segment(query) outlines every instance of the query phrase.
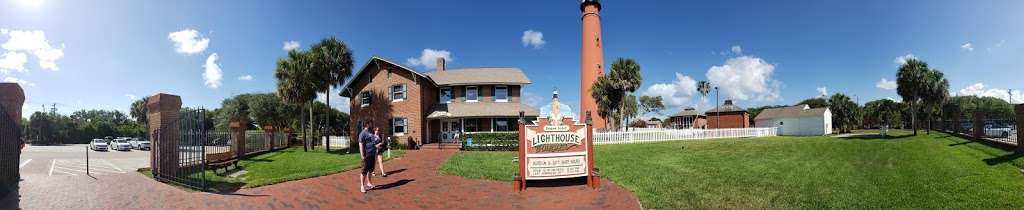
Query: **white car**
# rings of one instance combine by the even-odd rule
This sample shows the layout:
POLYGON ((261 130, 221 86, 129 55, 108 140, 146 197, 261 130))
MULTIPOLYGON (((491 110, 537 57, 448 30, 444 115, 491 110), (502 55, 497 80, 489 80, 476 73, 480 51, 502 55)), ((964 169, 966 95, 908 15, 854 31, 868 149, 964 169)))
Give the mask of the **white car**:
POLYGON ((104 151, 108 151, 108 146, 105 139, 93 139, 90 144, 90 149, 91 149, 95 151, 100 151, 100 150, 104 151))
POLYGON ((110 149, 122 151, 130 151, 132 146, 128 143, 127 139, 115 139, 110 142, 110 149))
POLYGON ((148 140, 136 138, 133 139, 129 141, 130 144, 132 149, 145 150, 150 150, 151 148, 151 144, 148 140))
POLYGON ((984 132, 985 132, 985 136, 991 137, 1004 138, 1008 138, 1013 135, 1016 135, 1016 130, 1009 127, 1001 127, 993 126, 989 124, 990 125, 985 125, 984 132))

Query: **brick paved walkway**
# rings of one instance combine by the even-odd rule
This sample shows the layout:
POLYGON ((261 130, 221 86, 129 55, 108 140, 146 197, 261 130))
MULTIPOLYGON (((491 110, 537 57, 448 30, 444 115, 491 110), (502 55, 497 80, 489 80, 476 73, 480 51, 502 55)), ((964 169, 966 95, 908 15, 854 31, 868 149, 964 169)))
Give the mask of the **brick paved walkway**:
POLYGON ((0 202, 0 209, 10 209, 11 205, 18 205, 25 209, 618 209, 639 209, 639 201, 635 195, 607 180, 602 180, 602 187, 598 190, 593 190, 581 185, 553 187, 533 187, 521 194, 513 192, 512 183, 469 179, 453 176, 440 175, 437 169, 454 151, 411 151, 402 158, 386 162, 387 169, 396 171, 385 178, 377 178, 373 183, 385 188, 363 194, 359 192, 357 170, 321 177, 289 182, 251 189, 242 189, 230 195, 195 192, 187 192, 149 179, 137 173, 92 177, 85 176, 51 177, 25 177, 18 197, 9 197, 0 202))

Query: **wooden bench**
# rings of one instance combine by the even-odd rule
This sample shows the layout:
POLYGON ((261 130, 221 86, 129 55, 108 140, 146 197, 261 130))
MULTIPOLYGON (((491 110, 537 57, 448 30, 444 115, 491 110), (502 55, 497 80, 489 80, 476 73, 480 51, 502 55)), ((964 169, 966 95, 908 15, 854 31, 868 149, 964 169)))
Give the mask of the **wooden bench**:
POLYGON ((220 153, 207 154, 207 160, 208 160, 206 165, 208 169, 213 169, 216 174, 217 169, 223 168, 227 172, 229 166, 234 166, 234 168, 238 168, 237 164, 238 160, 234 158, 234 154, 231 152, 226 152, 220 153))
POLYGON ((234 168, 238 168, 237 164, 238 160, 236 159, 226 159, 228 160, 224 160, 212 161, 207 163, 207 168, 209 169, 213 169, 215 173, 217 173, 217 169, 219 169, 223 168, 225 172, 227 172, 229 166, 233 166, 234 168))

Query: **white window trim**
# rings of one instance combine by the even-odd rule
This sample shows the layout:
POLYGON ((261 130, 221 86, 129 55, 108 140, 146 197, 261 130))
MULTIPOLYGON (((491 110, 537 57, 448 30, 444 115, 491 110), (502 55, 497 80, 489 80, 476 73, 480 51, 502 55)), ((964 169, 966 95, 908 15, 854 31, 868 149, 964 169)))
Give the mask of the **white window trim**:
POLYGON ((404 99, 408 97, 407 94, 408 94, 407 87, 405 84, 399 84, 397 85, 392 85, 390 89, 391 89, 390 94, 392 99, 391 102, 399 102, 404 101, 404 99), (397 86, 401 86, 403 90, 402 91, 403 98, 399 99, 395 99, 394 97, 395 93, 394 88, 395 87, 397 86))
POLYGON ((452 88, 450 87, 443 87, 439 89, 439 104, 450 104, 453 99, 452 95, 454 93, 452 88), (444 90, 448 89, 448 99, 443 101, 441 100, 444 93, 444 90))
POLYGON ((466 86, 465 88, 466 102, 472 103, 479 102, 480 94, 480 90, 478 86, 466 86), (470 88, 472 88, 476 90, 475 97, 476 95, 476 99, 472 100, 469 100, 469 95, 468 93, 470 88))
MULTIPOLYGON (((359 94, 360 102, 360 107, 363 108, 367 107, 371 104, 365 102, 363 99, 364 98, 363 94, 368 93, 369 93, 368 91, 364 91, 359 94)), ((372 103, 372 93, 370 96, 370 103, 372 103)))
POLYGON ((509 99, 511 98, 509 92, 510 91, 508 86, 495 86, 492 94, 495 101, 496 102, 507 102, 511 101, 509 99), (505 99, 498 99, 497 90, 499 88, 504 88, 505 90, 505 99))
POLYGON ((408 133, 409 125, 408 121, 409 122, 408 118, 401 117, 391 118, 391 130, 393 131, 397 130, 394 128, 398 125, 394 122, 398 119, 403 119, 405 125, 403 125, 404 129, 403 128, 404 131, 400 133, 396 132, 393 132, 393 135, 396 136, 404 136, 407 131, 408 133))

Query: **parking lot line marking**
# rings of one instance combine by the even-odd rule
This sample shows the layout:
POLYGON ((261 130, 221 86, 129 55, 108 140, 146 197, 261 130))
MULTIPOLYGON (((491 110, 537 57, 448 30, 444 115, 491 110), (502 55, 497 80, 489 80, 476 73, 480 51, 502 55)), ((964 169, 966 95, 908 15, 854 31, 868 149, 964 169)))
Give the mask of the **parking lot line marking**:
POLYGON ((83 169, 81 170, 68 168, 60 166, 57 166, 56 168, 61 170, 74 171, 83 173, 87 172, 83 169))
POLYGON ((32 159, 29 159, 24 162, 20 164, 19 169, 22 168, 30 162, 31 162, 32 159))
POLYGON ((56 159, 54 159, 53 161, 52 159, 51 167, 49 171, 49 176, 52 176, 54 168, 56 161, 56 159))
POLYGON ((115 169, 116 169, 122 173, 124 173, 124 170, 121 169, 115 165, 106 160, 102 160, 105 162, 110 166, 114 168, 115 169))

